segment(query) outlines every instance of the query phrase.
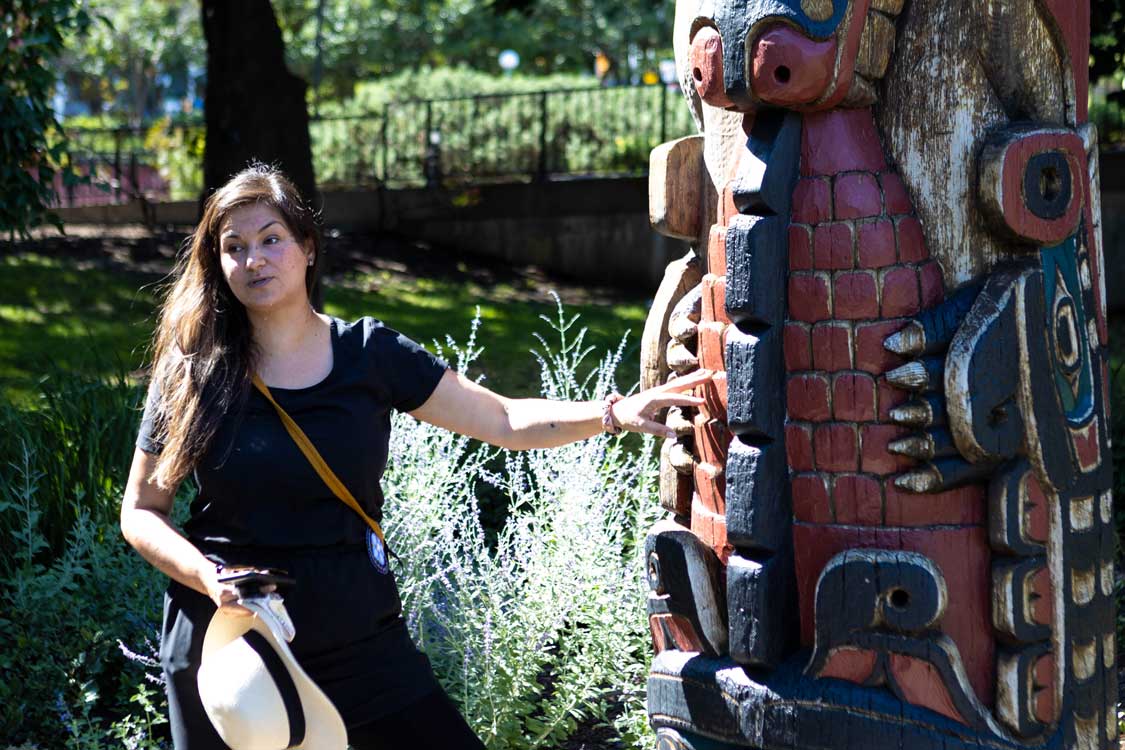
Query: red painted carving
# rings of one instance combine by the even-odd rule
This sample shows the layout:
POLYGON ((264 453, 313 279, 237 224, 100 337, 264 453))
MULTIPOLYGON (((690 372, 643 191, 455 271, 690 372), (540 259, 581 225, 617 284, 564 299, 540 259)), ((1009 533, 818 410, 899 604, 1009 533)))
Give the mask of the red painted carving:
POLYGON ((850 269, 854 267, 854 242, 853 226, 845 223, 837 224, 822 224, 814 229, 813 240, 813 265, 816 270, 827 270, 850 269))
MULTIPOLYGON (((804 118, 801 163, 801 174, 806 177, 819 176, 833 176, 842 172, 854 171, 881 172, 886 169, 886 162, 882 146, 869 109, 851 110, 836 110, 810 114, 804 118)), ((795 208, 799 206, 795 196, 794 203, 795 208)))
POLYGON ((1090 6, 1088 0, 1044 0, 1044 4, 1057 23, 1062 35, 1073 77, 1075 90, 1076 116, 1076 124, 1085 124, 1088 120, 1088 99, 1090 40, 1090 6))
POLYGON ((1097 173, 1091 133, 1075 126, 1085 120, 1087 2, 997 0, 981 10, 981 27, 958 27, 956 58, 945 63, 939 0, 787 0, 782 3, 705 3, 680 0, 677 28, 683 31, 702 108, 709 178, 718 189, 702 202, 717 220, 707 236, 697 351, 702 366, 718 371, 695 421, 691 530, 724 562, 730 647, 707 665, 657 659, 649 707, 667 747, 695 746, 689 731, 722 740, 721 747, 894 747, 906 725, 918 747, 964 750, 987 745, 1105 749, 1112 738, 1103 641, 1087 632, 1112 619, 1098 577, 1107 558, 1100 493, 1108 486, 1102 266, 1089 176, 1097 173), (939 106, 974 108, 965 132, 925 97, 934 81, 964 87, 939 106), (736 696, 727 680, 737 664, 754 685, 736 696), (1075 692, 1069 665, 1098 677, 1075 692), (785 310, 768 293, 784 276, 785 310), (728 391, 735 438, 723 433, 728 391), (1029 82, 1041 69, 1052 79, 1040 89, 1029 82), (848 680, 851 686, 819 686, 825 676, 848 680), (724 368, 727 353, 738 359, 729 381, 724 368), (1031 34, 1010 34, 1022 24, 1040 24, 1031 34), (1049 112, 1043 124, 1017 119, 1049 112), (796 607, 781 595, 796 586, 796 607), (963 725, 951 733, 939 716, 963 725))
POLYGON ((755 40, 751 55, 751 84, 754 94, 763 101, 778 106, 795 106, 813 103, 822 96, 833 79, 837 47, 835 39, 817 42, 788 26, 779 24, 766 30, 755 40))
POLYGON ((812 367, 790 368, 791 370, 808 369, 827 371, 835 371, 851 369, 853 355, 852 346, 852 332, 849 324, 833 322, 816 323, 812 328, 812 367))
MULTIPOLYGON (((940 628, 957 645, 972 687, 983 704, 991 705, 994 688, 993 660, 995 644, 991 636, 990 591, 990 555, 986 531, 980 526, 946 527, 919 529, 798 524, 794 528, 802 642, 811 646, 813 637, 813 601, 818 577, 829 559, 845 549, 865 549, 908 550, 922 553, 932 560, 947 581, 958 581, 948 589, 948 604, 940 628)), ((794 487, 795 511, 797 491, 794 487)), ((928 503, 929 497, 920 500, 928 503)))
POLYGON ((711 273, 717 276, 726 276, 726 227, 721 225, 714 225, 710 231, 707 254, 708 258, 708 267, 711 273))
POLYGON ((1086 175, 1085 147, 1077 134, 1061 133, 1035 133, 1009 142, 998 157, 998 164, 1003 220, 1009 229, 1023 239, 1045 246, 1056 245, 1074 234, 1083 211, 1085 192, 1081 187, 1086 175), (1025 176, 1029 161, 1037 155, 1050 152, 1062 153, 1069 167, 1072 188, 1070 200, 1063 215, 1056 219, 1045 219, 1034 214, 1028 205, 1025 196, 1025 176))
POLYGON ((873 650, 844 647, 833 652, 821 673, 821 677, 842 679, 862 684, 870 677, 875 666, 878 655, 873 650))
POLYGON ((649 623, 655 649, 658 653, 671 648, 692 651, 704 651, 701 640, 689 620, 681 615, 671 614, 650 615, 649 623))
POLYGON ((859 267, 876 269, 896 264, 897 254, 894 223, 889 219, 881 219, 875 222, 867 222, 859 225, 857 241, 858 251, 857 260, 859 267))
MULTIPOLYGON (((791 322, 786 324, 783 334, 783 349, 787 368, 793 370, 803 370, 812 369, 815 355, 810 345, 810 328, 805 324, 791 322)), ((813 337, 815 337, 815 329, 812 329, 813 337)))
POLYGON ((703 27, 696 33, 692 43, 690 57, 695 87, 704 102, 716 107, 726 107, 732 104, 724 89, 723 74, 724 69, 722 39, 718 31, 710 27, 703 27))
POLYGON ((893 654, 889 658, 892 673, 896 684, 910 703, 927 707, 934 711, 964 724, 965 719, 956 709, 944 681, 931 663, 905 655, 893 654))
MULTIPOLYGON (((834 419, 852 422, 864 422, 876 420, 876 394, 874 378, 864 373, 845 372, 834 377, 832 406, 834 419)), ((868 451, 865 444, 864 452, 868 451)))
POLYGON ((793 314, 792 319, 810 323, 830 318, 831 293, 829 277, 825 274, 813 273, 792 273, 789 279, 789 299, 798 301, 800 312, 793 314))

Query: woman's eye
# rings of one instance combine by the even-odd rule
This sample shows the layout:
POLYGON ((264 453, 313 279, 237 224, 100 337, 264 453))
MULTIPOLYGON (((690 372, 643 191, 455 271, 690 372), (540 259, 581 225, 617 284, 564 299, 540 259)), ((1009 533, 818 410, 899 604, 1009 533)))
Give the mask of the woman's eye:
POLYGON ((226 252, 233 254, 238 252, 243 249, 241 245, 231 244, 226 247, 226 252))
POLYGON ((267 237, 264 244, 270 245, 275 244, 281 240, 276 236, 267 237))

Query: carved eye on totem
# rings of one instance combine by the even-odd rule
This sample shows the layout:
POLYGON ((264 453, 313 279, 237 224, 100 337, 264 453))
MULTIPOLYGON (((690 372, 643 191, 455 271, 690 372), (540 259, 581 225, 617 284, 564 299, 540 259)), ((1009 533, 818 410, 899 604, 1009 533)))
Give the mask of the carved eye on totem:
POLYGON ((1089 417, 1093 407, 1093 380, 1087 336, 1089 327, 1084 306, 1082 279, 1090 273, 1084 256, 1079 256, 1080 245, 1074 237, 1061 245, 1040 251, 1043 262, 1045 293, 1045 332, 1049 354, 1053 360, 1053 377, 1062 410, 1072 425, 1083 424, 1089 417))
POLYGON ((1081 363, 1081 343, 1079 337, 1078 317, 1074 302, 1067 289, 1061 273, 1057 272, 1056 282, 1059 293, 1055 300, 1052 314, 1055 355, 1076 397, 1078 388, 1078 376, 1081 363))

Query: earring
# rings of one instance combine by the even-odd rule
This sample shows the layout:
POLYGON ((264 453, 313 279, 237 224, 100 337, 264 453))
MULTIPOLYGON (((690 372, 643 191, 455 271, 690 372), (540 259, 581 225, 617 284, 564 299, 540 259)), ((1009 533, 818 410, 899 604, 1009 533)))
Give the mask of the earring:
POLYGON ((313 266, 315 261, 315 259, 311 257, 308 260, 308 266, 313 266))

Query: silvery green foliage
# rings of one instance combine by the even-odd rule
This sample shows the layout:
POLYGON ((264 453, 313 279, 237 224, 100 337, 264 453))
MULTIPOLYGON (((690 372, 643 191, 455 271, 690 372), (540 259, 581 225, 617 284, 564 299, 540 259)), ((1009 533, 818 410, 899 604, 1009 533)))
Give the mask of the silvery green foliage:
MULTIPOLYGON (((642 535, 660 512, 655 502, 658 467, 650 437, 627 449, 625 440, 604 435, 560 448, 517 453, 498 451, 402 416, 395 421, 390 460, 384 480, 386 525, 390 543, 400 556, 395 567, 411 632, 432 661, 438 676, 490 749, 556 747, 587 719, 618 726, 616 746, 646 745, 643 694, 649 649, 644 603, 647 589, 643 582, 642 535), (480 522, 476 492, 477 482, 489 482, 510 497, 510 516, 491 549, 480 522), (503 470, 489 471, 489 458, 501 456, 503 470)), ((589 350, 582 347, 583 333, 568 338, 576 319, 565 320, 560 304, 558 320, 548 320, 560 342, 554 350, 540 337, 543 396, 558 399, 597 399, 614 387, 613 374, 622 350, 606 356, 586 377, 578 375, 589 350)), ((475 356, 476 324, 466 348, 447 342, 462 373, 475 356)))

